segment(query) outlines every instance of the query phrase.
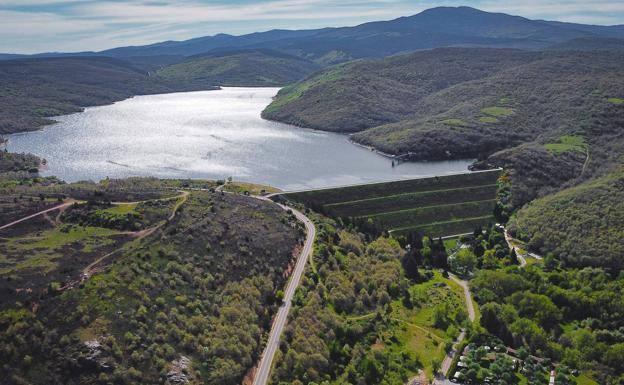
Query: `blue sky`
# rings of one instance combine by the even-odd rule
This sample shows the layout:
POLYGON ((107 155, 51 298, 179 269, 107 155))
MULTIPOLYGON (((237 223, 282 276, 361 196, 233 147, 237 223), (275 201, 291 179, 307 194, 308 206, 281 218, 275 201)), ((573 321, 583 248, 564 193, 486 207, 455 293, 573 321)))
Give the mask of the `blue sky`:
POLYGON ((146 44, 166 40, 179 40, 219 33, 241 34, 278 28, 300 29, 333 26, 355 25, 366 21, 387 19, 414 14, 431 7, 446 5, 467 5, 489 11, 502 12, 534 18, 606 25, 624 24, 624 0, 529 0, 525 1, 477 0, 452 1, 408 0, 161 0, 0 0, 0 52, 29 53, 48 51, 67 51, 100 50, 117 46, 146 44))

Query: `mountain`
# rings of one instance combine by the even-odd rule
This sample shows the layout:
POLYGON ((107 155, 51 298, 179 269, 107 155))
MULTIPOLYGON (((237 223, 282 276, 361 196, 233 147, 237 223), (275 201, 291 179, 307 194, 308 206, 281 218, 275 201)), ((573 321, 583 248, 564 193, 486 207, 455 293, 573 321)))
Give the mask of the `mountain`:
POLYGON ((156 76, 171 82, 181 81, 194 84, 199 87, 219 85, 228 86, 280 86, 294 82, 319 69, 319 65, 300 58, 275 51, 266 49, 253 49, 251 50, 239 50, 209 53, 190 57, 181 63, 170 65, 156 72, 156 76))
POLYGON ((503 167, 511 170, 514 181, 512 194, 514 206, 518 206, 538 196, 558 189, 566 183, 608 171, 624 151, 624 114, 622 90, 624 86, 624 54, 607 52, 538 52, 492 49, 444 48, 377 60, 355 62, 332 67, 281 90, 274 102, 265 109, 263 116, 268 119, 324 130, 356 133, 351 138, 356 142, 414 160, 431 160, 469 158, 479 158, 478 168, 503 167))
POLYGON ((139 46, 121 47, 102 51, 99 53, 106 56, 121 57, 155 55, 178 55, 189 56, 203 53, 220 48, 232 48, 257 45, 268 42, 300 38, 312 35, 319 32, 321 30, 303 30, 299 31, 281 30, 272 30, 265 32, 260 32, 237 36, 226 34, 218 34, 214 36, 210 36, 195 38, 183 41, 169 41, 152 44, 144 46, 139 46))
POLYGON ((0 134, 4 134, 37 129, 42 125, 50 123, 49 117, 81 111, 83 107, 107 104, 136 95, 162 93, 197 89, 185 83, 168 83, 161 79, 150 78, 146 72, 125 61, 104 57, 62 57, 54 58, 19 59, 0 61, 0 84, 4 85, 0 93, 0 134))
MULTIPOLYGON (((624 38, 624 26, 598 26, 536 20, 499 13, 491 13, 468 7, 436 7, 412 16, 386 21, 371 22, 351 27, 329 28, 306 30, 273 30, 237 36, 220 34, 181 41, 168 41, 142 46, 120 47, 102 51, 96 55, 124 58, 136 56, 190 56, 224 48, 266 48, 286 52, 322 64, 332 64, 357 58, 380 57, 411 51, 451 46, 471 46, 539 49, 577 38, 603 37, 608 38, 624 38)), ((50 53, 43 56, 64 55, 56 53, 50 53)), ((94 55, 94 52, 79 55, 94 55)))
MULTIPOLYGON (((540 49, 575 39, 590 38, 624 38, 624 25, 600 26, 527 19, 523 17, 487 12, 466 6, 460 7, 440 7, 429 9, 415 15, 386 21, 371 22, 349 27, 302 30, 283 30, 279 29, 236 36, 227 34, 220 34, 181 41, 167 41, 141 46, 120 47, 97 52, 64 53, 50 52, 32 56, 40 57, 75 56, 107 56, 120 58, 141 57, 166 58, 191 56, 221 49, 271 49, 291 54, 323 65, 334 64, 358 58, 382 57, 396 54, 440 47, 461 46, 507 48, 540 49)), ((14 58, 14 56, 2 54, 0 60, 14 58)), ((159 66, 151 66, 150 71, 159 66)))
POLYGON ((8 60, 15 59, 27 56, 28 55, 12 54, 0 53, 0 60, 8 60))

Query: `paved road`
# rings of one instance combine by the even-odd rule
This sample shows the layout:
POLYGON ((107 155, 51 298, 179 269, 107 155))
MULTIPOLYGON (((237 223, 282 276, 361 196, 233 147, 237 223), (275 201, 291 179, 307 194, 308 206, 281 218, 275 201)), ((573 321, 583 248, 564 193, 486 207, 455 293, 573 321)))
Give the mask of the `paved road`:
MULTIPOLYGON (((292 210, 297 219, 305 224, 307 234, 303 249, 297 260, 296 265, 285 290, 283 304, 279 309, 272 326, 267 343, 266 347, 255 375, 253 385, 267 385, 270 372, 275 354, 279 346, 280 338, 283 332, 292 303, 292 299, 296 289, 300 282, 306 264, 312 253, 315 235, 315 229, 314 225, 310 219, 300 212, 285 205, 277 204, 285 210, 292 210)), ((262 197, 257 197, 257 199, 268 200, 268 198, 262 197)))
POLYGON ((0 226, 0 230, 10 227, 22 222, 36 217, 47 213, 53 211, 61 209, 69 206, 73 204, 75 201, 71 200, 66 202, 48 209, 44 210, 9 223, 4 225, 0 226))

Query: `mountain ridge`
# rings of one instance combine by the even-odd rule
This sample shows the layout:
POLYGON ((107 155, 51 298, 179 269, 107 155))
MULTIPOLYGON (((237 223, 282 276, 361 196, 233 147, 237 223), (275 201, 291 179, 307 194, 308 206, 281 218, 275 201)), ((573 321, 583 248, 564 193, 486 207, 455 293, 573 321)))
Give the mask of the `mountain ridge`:
MULTIPOLYGON (((222 33, 179 41, 170 40, 144 45, 117 47, 100 51, 69 53, 50 52, 28 56, 86 56, 101 55, 117 57, 176 55, 189 56, 223 48, 270 48, 290 53, 320 63, 330 64, 356 58, 385 56, 410 51, 448 46, 483 46, 503 48, 542 49, 550 45, 578 38, 598 37, 615 38, 624 38, 624 25, 602 26, 553 21, 537 20, 501 13, 488 12, 466 6, 456 7, 435 7, 410 16, 404 16, 390 20, 374 21, 352 26, 297 30, 277 29, 240 35, 234 35, 222 33)), ((0 60, 15 57, 9 54, 0 54, 0 60)))

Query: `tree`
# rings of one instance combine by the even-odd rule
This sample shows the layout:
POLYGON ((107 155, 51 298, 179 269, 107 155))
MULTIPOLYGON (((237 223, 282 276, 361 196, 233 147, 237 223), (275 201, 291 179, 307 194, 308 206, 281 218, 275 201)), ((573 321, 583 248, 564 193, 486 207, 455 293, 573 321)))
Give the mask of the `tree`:
POLYGON ((476 266, 477 262, 477 258, 472 251, 468 248, 462 248, 455 254, 453 258, 449 258, 449 262, 451 270, 461 275, 468 275, 473 271, 476 266))
POLYGON ((404 269, 406 277, 410 279, 415 282, 419 281, 420 275, 418 268, 418 263, 416 259, 416 254, 415 250, 411 249, 405 253, 401 260, 402 265, 404 269))
POLYGON ((544 258, 544 270, 547 271, 552 271, 558 268, 558 261, 557 261, 552 253, 548 253, 544 258))
POLYGON ((519 264, 518 256, 517 255, 515 247, 514 249, 513 247, 510 253, 510 259, 512 264, 519 264))
POLYGON ((441 367, 441 360, 438 358, 434 358, 432 361, 432 370, 434 374, 436 374, 440 371, 441 367))
POLYGON ((489 249, 484 252, 483 256, 482 267, 484 269, 495 269, 499 267, 499 261, 495 254, 495 250, 491 249, 489 249))

